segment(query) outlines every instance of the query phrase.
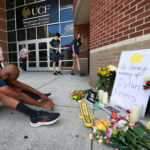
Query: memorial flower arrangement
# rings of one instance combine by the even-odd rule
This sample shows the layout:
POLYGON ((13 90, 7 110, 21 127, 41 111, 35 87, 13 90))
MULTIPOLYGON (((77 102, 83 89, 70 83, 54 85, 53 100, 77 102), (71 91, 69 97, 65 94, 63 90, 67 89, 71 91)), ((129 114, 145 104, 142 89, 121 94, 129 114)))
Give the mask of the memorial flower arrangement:
POLYGON ((80 100, 85 97, 85 95, 84 91, 80 90, 78 90, 80 91, 76 90, 72 92, 72 98, 77 101, 80 100))
POLYGON ((97 73, 98 79, 99 77, 96 87, 97 90, 102 89, 109 92, 110 93, 112 89, 114 81, 116 74, 116 70, 118 69, 114 66, 112 65, 108 65, 110 66, 99 68, 98 67, 97 73))
POLYGON ((146 77, 145 76, 145 80, 144 78, 146 84, 144 85, 143 86, 144 89, 147 90, 145 89, 150 89, 150 76, 146 77))
POLYGON ((95 140, 100 144, 104 144, 114 148, 114 150, 140 150, 144 148, 149 150, 150 148, 150 133, 149 131, 145 129, 145 127, 140 124, 131 124, 128 119, 127 117, 121 117, 116 120, 99 120, 95 122, 92 133, 90 133, 89 138, 95 140))

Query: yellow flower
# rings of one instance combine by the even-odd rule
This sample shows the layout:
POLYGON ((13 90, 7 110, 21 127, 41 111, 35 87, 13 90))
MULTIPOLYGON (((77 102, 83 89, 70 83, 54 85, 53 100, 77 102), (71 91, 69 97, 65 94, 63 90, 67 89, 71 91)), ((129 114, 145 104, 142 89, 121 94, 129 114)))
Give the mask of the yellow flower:
POLYGON ((75 96, 73 96, 74 99, 78 99, 77 98, 76 94, 75 96))
POLYGON ((113 65, 108 65, 110 66, 106 67, 112 71, 116 71, 117 69, 117 67, 113 65))
POLYGON ((95 122, 94 127, 95 127, 99 130, 102 131, 106 131, 106 129, 108 126, 108 121, 104 120, 99 120, 95 122))

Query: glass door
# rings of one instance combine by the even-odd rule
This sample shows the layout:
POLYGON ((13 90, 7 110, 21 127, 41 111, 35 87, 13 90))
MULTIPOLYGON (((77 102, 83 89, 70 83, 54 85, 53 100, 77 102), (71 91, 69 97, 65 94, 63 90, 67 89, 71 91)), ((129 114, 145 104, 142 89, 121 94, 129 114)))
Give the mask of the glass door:
MULTIPOLYGON (((50 66, 50 60, 49 45, 49 41, 51 40, 47 39, 43 39, 45 40, 34 40, 26 41, 26 43, 24 42, 19 42, 17 43, 18 47, 18 55, 19 57, 19 53, 21 49, 22 45, 26 45, 25 46, 27 49, 29 53, 27 59, 27 71, 50 71, 53 69, 50 66)), ((20 68, 21 66, 21 62, 18 66, 20 68)), ((18 61, 19 63, 19 58, 18 61)))
POLYGON ((32 42, 30 43, 27 44, 28 53, 29 51, 27 62, 27 70, 31 71, 29 70, 33 71, 31 70, 37 70, 38 66, 37 59, 38 61, 37 51, 37 47, 36 43, 32 42))
MULTIPOLYGON (((27 71, 52 71, 52 61, 50 56, 51 54, 49 48, 49 42, 53 39, 51 38, 46 38, 48 39, 38 40, 31 40, 23 42, 18 42, 17 45, 17 52, 18 58, 19 56, 19 53, 22 47, 22 45, 25 45, 29 53, 27 59, 27 71)), ((73 61, 72 56, 72 52, 68 52, 68 48, 69 44, 72 39, 72 36, 70 39, 66 38, 61 38, 61 51, 63 56, 62 69, 62 70, 66 70, 71 69, 73 61)), ((19 58, 18 59, 18 66, 20 69, 21 63, 19 63, 19 58)))

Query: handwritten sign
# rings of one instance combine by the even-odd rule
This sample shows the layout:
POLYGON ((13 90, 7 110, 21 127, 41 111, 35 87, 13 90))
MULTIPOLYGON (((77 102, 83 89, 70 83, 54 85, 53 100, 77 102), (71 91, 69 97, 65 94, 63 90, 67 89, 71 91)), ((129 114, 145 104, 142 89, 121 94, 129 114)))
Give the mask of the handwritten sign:
POLYGON ((144 83, 145 85, 144 78, 146 76, 150 76, 150 49, 144 49, 146 50, 142 50, 130 51, 122 52, 119 64, 115 81, 112 93, 111 99, 110 101, 112 105, 118 105, 126 109, 131 109, 133 105, 134 106, 136 105, 142 108, 142 117, 144 117, 147 106, 148 101, 150 94, 150 90, 145 91, 143 88, 144 83))

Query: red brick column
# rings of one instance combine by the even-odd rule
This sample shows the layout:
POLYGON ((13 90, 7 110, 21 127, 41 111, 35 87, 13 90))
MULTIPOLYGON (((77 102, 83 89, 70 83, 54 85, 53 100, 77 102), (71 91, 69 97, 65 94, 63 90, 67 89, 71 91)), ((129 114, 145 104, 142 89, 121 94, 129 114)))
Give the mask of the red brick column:
POLYGON ((7 49, 7 41, 6 26, 6 17, 5 4, 5 0, 0 0, 0 45, 2 48, 4 57, 4 61, 7 62, 8 60, 7 53, 6 55, 7 49))

